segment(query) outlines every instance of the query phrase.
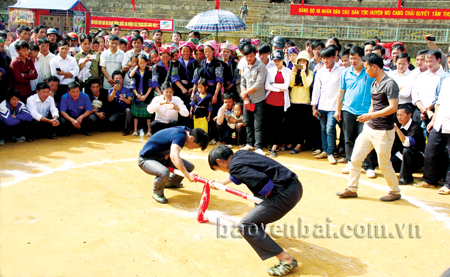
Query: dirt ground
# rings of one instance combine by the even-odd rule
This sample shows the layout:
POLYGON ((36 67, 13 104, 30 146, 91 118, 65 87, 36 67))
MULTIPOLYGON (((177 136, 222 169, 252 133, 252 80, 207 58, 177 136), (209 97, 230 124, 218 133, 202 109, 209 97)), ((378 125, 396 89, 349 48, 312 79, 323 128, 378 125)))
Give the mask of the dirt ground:
MULTIPOLYGON (((267 276, 266 269, 277 263, 277 258, 272 258, 262 262, 253 250, 232 226, 252 208, 252 203, 222 191, 212 190, 207 216, 212 220, 208 223, 200 224, 195 220, 202 189, 201 184, 184 181, 185 189, 166 189, 165 194, 169 201, 166 205, 159 204, 151 198, 153 177, 144 173, 137 165, 138 154, 143 145, 138 138, 122 137, 120 133, 96 133, 91 137, 75 135, 54 140, 40 139, 32 143, 15 144, 11 142, 0 148, 0 212, 0 276, 267 276)), ((450 265, 447 260, 450 240, 450 196, 437 195, 436 189, 422 189, 402 185, 402 200, 392 203, 379 202, 379 198, 385 194, 386 182, 377 169, 377 179, 369 179, 362 173, 359 195, 357 199, 340 199, 334 194, 346 187, 347 176, 340 174, 343 165, 329 165, 326 160, 315 160, 310 151, 294 155, 284 151, 275 159, 293 170, 298 175, 304 190, 303 198, 295 208, 282 219, 269 227, 279 244, 302 263, 290 276, 438 276, 450 265), (404 237, 370 238, 363 233, 365 226, 378 223, 387 225, 390 233, 395 233, 397 225, 412 224, 413 230, 422 232, 411 239, 407 228, 404 237), (330 226, 335 232, 358 223, 360 232, 346 232, 347 239, 340 234, 328 236, 319 227, 330 226), (301 217, 305 232, 308 224, 316 233, 307 237, 298 235, 301 217), (295 231, 280 232, 280 228, 295 231), (289 223, 293 229, 283 228, 289 223)), ((182 149, 183 156, 195 164, 197 173, 205 178, 216 179, 226 177, 225 173, 211 171, 206 159, 210 146, 206 151, 182 149)), ((238 189, 248 192, 245 186, 233 186, 238 189)))

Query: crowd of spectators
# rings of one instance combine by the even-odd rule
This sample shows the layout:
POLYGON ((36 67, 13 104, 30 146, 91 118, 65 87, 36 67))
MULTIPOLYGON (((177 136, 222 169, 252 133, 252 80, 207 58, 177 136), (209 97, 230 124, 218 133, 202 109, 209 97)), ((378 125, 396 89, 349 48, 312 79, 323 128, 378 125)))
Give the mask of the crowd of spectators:
POLYGON ((256 39, 242 38, 237 46, 227 42, 206 41, 202 44, 199 40, 201 34, 193 31, 183 40, 179 32, 172 33, 170 42, 162 43, 162 31, 134 30, 124 36, 120 26, 113 24, 109 30, 90 34, 60 34, 54 29, 38 26, 32 30, 20 25, 14 38, 10 32, 0 31, 0 146, 8 142, 31 142, 40 137, 52 139, 78 132, 90 137, 94 131, 121 131, 123 135, 139 136, 140 129, 149 137, 162 129, 175 126, 204 129, 209 134, 210 144, 222 144, 276 157, 280 151, 286 150, 292 155, 311 150, 316 159, 327 159, 330 164, 344 164, 342 174, 351 174, 348 189, 338 194, 342 197, 353 197, 356 192, 361 164, 370 179, 376 176, 374 169, 379 166, 391 189, 390 196, 384 199, 388 201, 399 199, 398 184, 404 185, 413 183, 413 174, 424 167, 424 177, 416 186, 431 187, 446 184, 439 190, 439 194, 450 194, 450 173, 448 169, 450 134, 450 109, 449 105, 450 77, 447 55, 425 36, 429 48, 415 53, 416 69, 411 62, 411 57, 402 43, 394 44, 391 50, 392 58, 386 58, 386 49, 381 46, 379 38, 375 38, 359 46, 350 43, 342 47, 338 38, 332 37, 325 41, 309 40, 303 45, 296 45, 294 41, 276 36, 267 45, 256 39), (400 181, 395 175, 394 170, 400 174, 400 181))

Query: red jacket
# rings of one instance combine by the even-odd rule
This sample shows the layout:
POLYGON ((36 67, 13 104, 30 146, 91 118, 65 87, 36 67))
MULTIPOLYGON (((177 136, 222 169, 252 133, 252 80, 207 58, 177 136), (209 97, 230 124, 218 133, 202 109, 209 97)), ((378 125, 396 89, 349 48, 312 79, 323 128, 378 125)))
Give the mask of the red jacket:
POLYGON ((34 64, 28 57, 24 64, 18 55, 11 61, 10 66, 11 71, 13 76, 12 88, 18 90, 21 95, 27 96, 32 94, 32 88, 31 90, 30 80, 34 80, 38 78, 38 75, 34 66, 34 64), (32 71, 35 73, 30 73, 32 71), (24 76, 21 75, 24 74, 24 76))

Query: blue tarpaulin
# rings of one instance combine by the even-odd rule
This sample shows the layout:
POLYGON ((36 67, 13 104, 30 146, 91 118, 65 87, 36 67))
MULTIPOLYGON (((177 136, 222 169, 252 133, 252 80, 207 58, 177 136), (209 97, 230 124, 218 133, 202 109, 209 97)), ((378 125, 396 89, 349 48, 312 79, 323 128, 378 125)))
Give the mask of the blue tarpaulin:
POLYGON ((12 6, 9 6, 9 8, 35 9, 41 9, 62 10, 70 10, 75 7, 79 2, 80 4, 80 0, 18 0, 16 4, 12 6))

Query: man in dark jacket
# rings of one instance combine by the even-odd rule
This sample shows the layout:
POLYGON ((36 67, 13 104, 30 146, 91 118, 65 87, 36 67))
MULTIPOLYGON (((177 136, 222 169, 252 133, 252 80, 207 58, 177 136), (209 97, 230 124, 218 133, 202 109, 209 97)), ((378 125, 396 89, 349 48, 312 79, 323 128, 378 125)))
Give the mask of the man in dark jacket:
POLYGON ((245 184, 255 196, 265 199, 262 203, 256 205, 241 221, 238 226, 239 231, 260 257, 263 260, 276 256, 281 263, 269 269, 268 274, 272 276, 282 276, 287 274, 293 270, 298 266, 296 259, 281 248, 265 231, 266 225, 280 219, 296 206, 302 196, 302 186, 295 173, 279 163, 270 158, 251 151, 239 151, 235 153, 228 147, 224 145, 220 145, 211 150, 208 157, 208 161, 211 169, 230 173, 227 179, 217 182, 226 185, 232 182, 237 185, 245 184))
POLYGON ((396 136, 392 150, 391 161, 396 172, 400 172, 400 177, 399 184, 401 185, 412 184, 414 180, 412 174, 418 171, 424 164, 424 156, 423 154, 425 146, 425 139, 422 128, 419 123, 412 120, 412 110, 410 106, 405 104, 406 105, 400 105, 397 112, 397 118, 402 127, 395 126, 396 136))

